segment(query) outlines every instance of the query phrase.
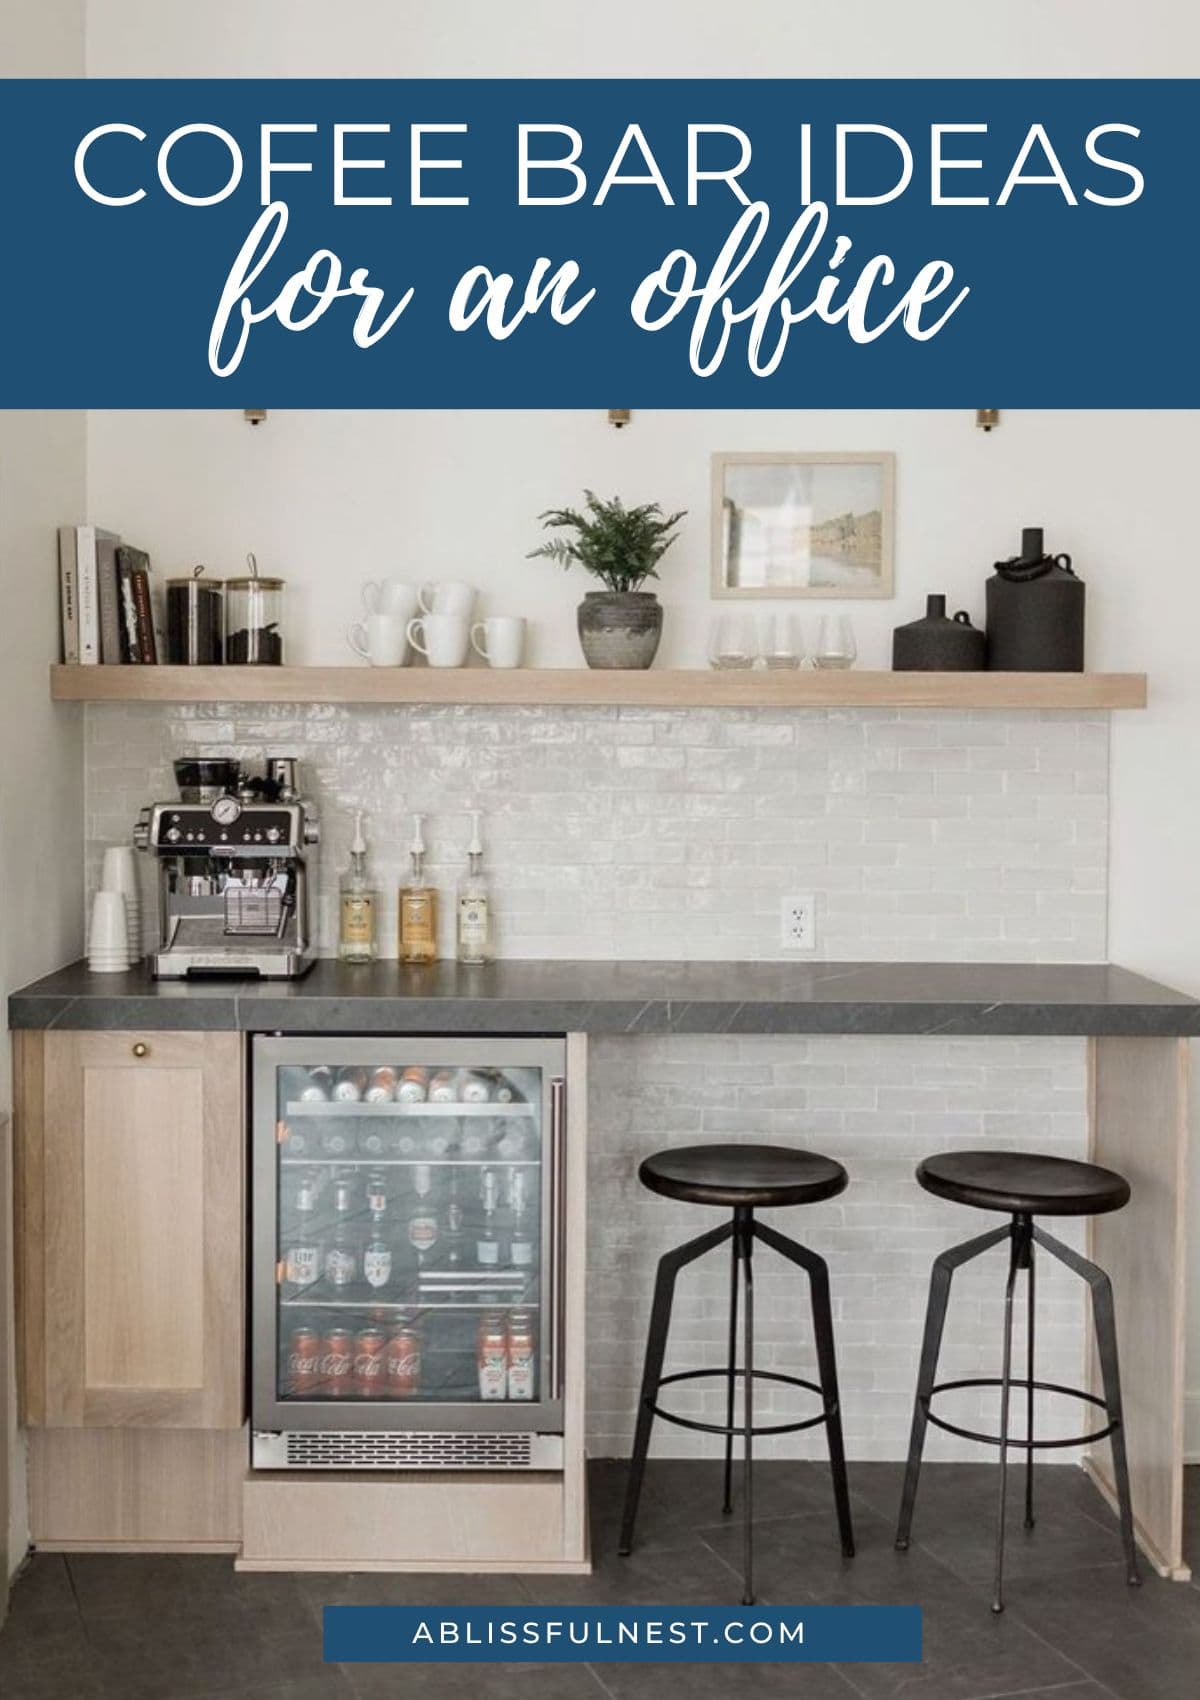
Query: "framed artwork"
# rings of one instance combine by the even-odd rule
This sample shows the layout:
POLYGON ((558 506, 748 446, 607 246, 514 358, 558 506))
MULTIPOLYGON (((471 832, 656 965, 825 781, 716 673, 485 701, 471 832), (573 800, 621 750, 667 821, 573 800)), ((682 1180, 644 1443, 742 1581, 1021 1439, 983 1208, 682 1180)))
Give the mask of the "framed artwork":
POLYGON ((893 595, 894 456, 889 453, 762 453, 716 453, 712 468, 712 593, 717 598, 887 598, 893 595))

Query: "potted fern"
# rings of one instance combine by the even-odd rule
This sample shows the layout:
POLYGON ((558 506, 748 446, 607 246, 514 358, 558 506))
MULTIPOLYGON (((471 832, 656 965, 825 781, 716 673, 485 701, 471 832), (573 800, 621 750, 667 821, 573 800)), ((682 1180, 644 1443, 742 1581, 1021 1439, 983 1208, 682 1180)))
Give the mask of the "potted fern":
POLYGON ((589 668, 648 668, 655 658, 662 632, 663 610, 655 593, 639 588, 649 579, 658 578, 657 563, 675 540, 675 529, 687 510, 664 516, 658 502, 627 509, 618 497, 606 502, 585 489, 585 512, 568 507, 539 514, 544 529, 563 532, 532 550, 527 558, 548 558, 567 568, 580 564, 607 588, 586 593, 577 613, 579 638, 589 668))

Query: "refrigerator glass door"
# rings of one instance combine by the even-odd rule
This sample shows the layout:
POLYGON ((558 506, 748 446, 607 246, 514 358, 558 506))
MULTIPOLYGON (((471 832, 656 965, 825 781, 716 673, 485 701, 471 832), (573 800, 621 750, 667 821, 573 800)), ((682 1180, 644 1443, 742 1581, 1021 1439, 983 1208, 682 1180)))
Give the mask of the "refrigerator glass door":
POLYGON ((256 1430, 338 1429, 540 1431, 561 1430, 561 1197, 565 1047, 562 1041, 380 1037, 369 1039, 259 1038, 254 1041, 254 1308, 253 1419, 256 1430))

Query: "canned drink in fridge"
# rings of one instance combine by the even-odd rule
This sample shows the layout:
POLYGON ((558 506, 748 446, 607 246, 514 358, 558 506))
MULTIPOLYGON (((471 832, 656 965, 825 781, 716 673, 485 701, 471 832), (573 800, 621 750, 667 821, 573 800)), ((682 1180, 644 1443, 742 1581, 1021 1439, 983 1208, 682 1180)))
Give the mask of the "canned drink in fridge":
POLYGON ((433 1074, 429 1081, 428 1096, 430 1102, 457 1102, 459 1097, 458 1087, 453 1070, 440 1070, 433 1074))
POLYGON ((396 1070, 389 1066, 380 1066, 371 1071, 364 1096, 367 1102, 383 1103, 393 1101, 396 1096, 398 1078, 396 1070))
POLYGON ((484 1314, 479 1326, 477 1345, 477 1356, 479 1395, 482 1401, 504 1400, 507 1396, 508 1374, 508 1331, 503 1313, 493 1312, 484 1314))
POLYGON ((361 1329, 355 1338, 354 1379, 357 1393, 363 1398, 384 1397, 386 1393, 386 1336, 381 1328, 373 1324, 361 1329))
POLYGON ((320 1150, 325 1157, 336 1158, 350 1155, 354 1142, 353 1129, 336 1121, 322 1132, 320 1140, 320 1150))
POLYGON ((530 1312, 514 1311, 509 1317, 507 1351, 507 1397, 512 1400, 533 1400, 536 1374, 536 1362, 533 1320, 530 1312))
POLYGON ((331 1397, 347 1397, 354 1393, 354 1369, 355 1347, 354 1337, 350 1330, 339 1325, 327 1331, 322 1341, 320 1371, 323 1392, 331 1397))
POLYGON ((396 1091, 396 1096, 399 1101, 409 1103, 426 1101, 429 1079, 429 1070, 419 1066, 409 1066, 402 1071, 396 1091))
POLYGON ((486 1075, 475 1071, 468 1071, 463 1080, 460 1096, 464 1103, 486 1103, 491 1099, 492 1093, 491 1083, 486 1075))
POLYGON ((300 1102, 326 1102, 331 1097, 333 1082, 332 1072, 328 1067, 320 1066, 309 1069, 300 1092, 300 1102))
POLYGON ((414 1397, 420 1389, 421 1365, 421 1347, 420 1336, 415 1327, 406 1321, 401 1321, 392 1330, 385 1352, 385 1379, 387 1396, 394 1398, 414 1397))
POLYGON ((332 1093, 333 1100, 341 1102, 356 1102, 362 1099, 370 1080, 369 1070, 362 1067, 353 1066, 340 1068, 337 1073, 332 1093))
POLYGON ((287 1360, 287 1390, 290 1396, 313 1393, 319 1385, 321 1377, 321 1339, 316 1330, 309 1325, 303 1324, 293 1330, 289 1340, 287 1360))

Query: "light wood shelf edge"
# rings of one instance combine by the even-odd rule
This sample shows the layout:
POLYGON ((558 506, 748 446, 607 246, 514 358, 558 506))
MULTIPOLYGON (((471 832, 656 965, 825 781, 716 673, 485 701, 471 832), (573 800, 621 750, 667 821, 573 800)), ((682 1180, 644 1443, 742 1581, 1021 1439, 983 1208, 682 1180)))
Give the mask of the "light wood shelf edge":
POLYGON ((55 701, 197 703, 477 704, 495 706, 791 707, 796 708, 863 707, 970 709, 1139 709, 1147 704, 1147 676, 1136 673, 1057 673, 833 671, 595 670, 584 668, 515 670, 341 667, 159 667, 54 665, 51 670, 51 694, 55 701))

